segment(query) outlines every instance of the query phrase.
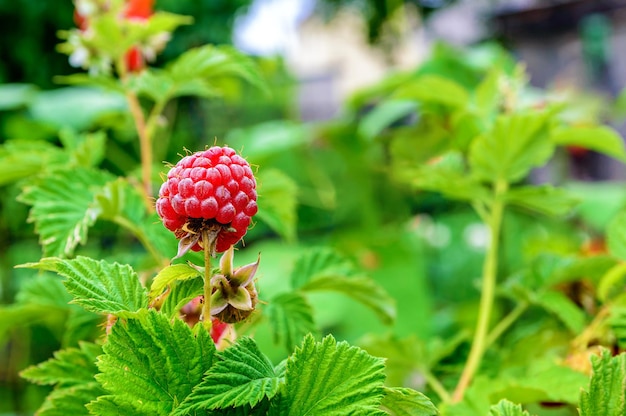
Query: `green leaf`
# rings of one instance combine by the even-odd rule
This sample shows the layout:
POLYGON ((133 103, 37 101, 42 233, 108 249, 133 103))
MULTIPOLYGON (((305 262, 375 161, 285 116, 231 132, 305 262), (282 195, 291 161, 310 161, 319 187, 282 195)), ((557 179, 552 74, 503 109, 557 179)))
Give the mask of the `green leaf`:
POLYGON ((27 106, 31 102, 38 91, 36 85, 21 83, 12 83, 0 85, 0 111, 12 110, 27 106))
POLYGON ((68 87, 39 92, 29 109, 33 119, 59 129, 70 128, 76 131, 85 131, 89 129, 101 119, 103 115, 116 114, 124 114, 129 110, 124 94, 114 91, 107 91, 97 88, 75 87, 68 87))
POLYGON ((505 400, 501 400, 498 404, 491 406, 489 410, 489 416, 531 416, 527 411, 524 411, 521 405, 512 403, 512 402, 505 400))
POLYGON ((18 199, 23 202, 32 206, 29 217, 29 221, 34 222, 36 231, 40 236, 40 242, 43 246, 44 256, 59 256, 66 257, 71 255, 78 244, 86 243, 88 228, 94 224, 99 214, 99 209, 94 202, 95 194, 113 177, 105 172, 77 168, 70 171, 59 171, 43 178, 36 183, 25 187, 18 199))
POLYGON ((577 146, 602 153, 615 158, 623 162, 626 161, 626 152, 622 137, 612 128, 605 126, 581 127, 572 127, 562 128, 554 132, 550 137, 553 143, 557 145, 568 146, 577 146))
POLYGON ((76 73, 65 76, 54 76, 53 81, 58 84, 62 84, 78 86, 85 86, 87 87, 96 86, 106 90, 113 91, 124 94, 124 88, 119 80, 108 75, 103 74, 101 75, 89 73, 76 73))
POLYGON ((295 182, 282 172, 276 169, 267 169, 257 173, 257 180, 259 184, 259 210, 256 217, 265 223, 288 242, 293 242, 296 238, 297 212, 297 186, 295 182))
MULTIPOLYGON (((220 46, 207 45, 197 48, 191 49, 181 55, 171 64, 166 68, 175 83, 179 83, 183 86, 193 79, 211 81, 216 84, 215 80, 222 77, 234 77, 242 79, 266 92, 267 87, 255 63, 248 57, 242 54, 234 48, 227 46, 220 46)), ((191 92, 191 89, 185 88, 186 92, 191 92)))
POLYGON ((89 343, 80 343, 79 348, 70 348, 56 352, 53 358, 36 366, 32 366, 22 371, 20 375, 32 382, 39 384, 58 384, 48 396, 36 414, 47 416, 82 415, 88 415, 85 405, 106 392, 99 386, 94 377, 98 370, 95 364, 96 358, 102 351, 101 345, 89 343))
POLYGON ((149 300, 151 301, 162 293, 166 287, 176 281, 182 281, 197 278, 195 277, 202 276, 200 272, 194 268, 186 264, 178 264, 174 265, 171 265, 161 270, 154 279, 151 286, 149 294, 149 300))
POLYGON ((575 195, 561 188, 555 188, 549 185, 541 186, 523 186, 510 189, 505 196, 506 202, 511 205, 520 207, 546 215, 551 216, 560 216, 568 213, 578 204, 579 200, 575 195))
POLYGON ((393 99, 411 99, 426 103, 440 104, 452 107, 462 108, 467 106, 470 98, 468 92, 461 86, 452 80, 436 75, 423 75, 417 79, 402 86, 397 92, 393 94, 393 99))
POLYGON ((380 320, 388 325, 392 324, 396 317, 395 300, 379 285, 371 278, 364 276, 355 276, 351 277, 341 276, 329 275, 327 276, 319 276, 309 282, 299 289, 303 291, 331 291, 341 293, 357 301, 366 306, 376 313, 380 320))
POLYGON ((597 289, 597 297, 601 302, 605 303, 614 297, 622 295, 624 291, 624 287, 626 283, 626 263, 620 262, 606 272, 598 284, 597 289))
POLYGON ((622 260, 626 260, 626 212, 621 212, 611 221, 607 228, 606 233, 607 244, 610 254, 622 260))
POLYGON ((417 107, 416 102, 405 100, 391 100, 382 102, 363 117, 359 124, 358 130, 359 134, 369 140, 373 139, 381 133, 393 123, 415 112, 417 107))
POLYGON ((420 189, 434 192, 438 192, 448 197, 453 199, 473 201, 478 200, 486 200, 488 197, 488 190, 466 172, 463 159, 459 153, 454 152, 450 152, 429 164, 422 165, 417 169, 406 169, 403 174, 407 176, 405 181, 420 189))
POLYGON ((395 387, 394 388, 384 387, 385 396, 382 401, 382 407, 389 415, 396 416, 433 416, 439 413, 428 397, 421 393, 411 389, 395 387))
POLYGON ((0 148, 0 186, 15 182, 21 179, 59 169, 67 165, 69 161, 69 156, 58 147, 47 142, 41 141, 10 140, 4 143, 0 148))
POLYGON ((275 371, 271 362, 258 348, 255 342, 249 338, 242 338, 233 346, 218 354, 216 363, 205 376, 202 381, 175 411, 173 415, 186 415, 191 411, 221 409, 246 405, 255 406, 265 398, 271 398, 276 395, 283 381, 275 371))
POLYGON ((66 129, 59 132, 59 138, 63 144, 64 148, 70 153, 73 165, 80 166, 87 168, 97 166, 103 160, 105 151, 106 139, 106 134, 101 131, 93 133, 80 134, 72 130, 66 129))
POLYGON ((68 304, 72 299, 71 295, 68 293, 59 277, 51 274, 41 274, 25 282, 20 289, 16 296, 16 302, 24 304, 35 304, 55 308, 68 309, 68 304))
POLYGON ((176 319, 171 322, 169 318, 153 310, 148 311, 144 310, 125 322, 118 321, 113 327, 103 348, 104 354, 99 357, 97 364, 101 372, 96 378, 110 394, 87 406, 94 414, 111 414, 112 404, 125 410, 125 414, 140 415, 167 415, 191 393, 193 387, 200 383, 204 374, 212 365, 215 352, 214 344, 207 332, 201 328, 194 337, 192 331, 182 320, 176 319))
POLYGON ((147 299, 146 290, 141 286, 138 276, 130 266, 116 263, 109 263, 103 260, 99 261, 89 258, 80 256, 73 260, 53 259, 46 259, 39 263, 25 265, 25 267, 50 269, 51 265, 58 274, 68 279, 64 283, 68 291, 74 298, 72 302, 81 306, 90 311, 98 313, 113 314, 117 316, 127 316, 129 312, 135 312, 147 306, 147 299))
POLYGON ((537 113, 518 113, 513 115, 502 115, 498 117, 492 130, 474 139, 470 147, 469 161, 472 173, 479 180, 490 182, 505 180, 509 182, 515 182, 524 178, 532 168, 543 165, 551 156, 555 148, 548 138, 547 114, 537 113))
POLYGON ((346 276, 355 274, 356 271, 352 263, 345 258, 334 251, 331 248, 322 247, 309 250, 297 259, 291 274, 291 284, 294 289, 299 289, 313 279, 320 276, 327 276, 331 275, 338 276, 346 276))
POLYGON ((130 231, 135 232, 143 226, 142 222, 146 220, 147 214, 145 202, 139 191, 124 178, 117 178, 104 185, 95 197, 99 211, 99 218, 111 221, 117 223, 130 231))
POLYGON ((170 287, 170 292, 165 299, 160 311, 170 318, 178 315, 181 309, 190 301, 203 293, 204 287, 204 280, 201 278, 197 278, 190 280, 180 280, 173 283, 170 287))
POLYGON ((90 415, 86 405, 106 392, 94 381, 64 388, 57 388, 50 393, 40 408, 35 412, 39 416, 65 416, 69 415, 76 416, 86 416, 90 415))
POLYGON ((312 308, 304 296, 295 292, 291 292, 281 294, 275 297, 269 302, 264 311, 268 319, 275 343, 284 345, 287 351, 293 351, 293 349, 302 339, 307 333, 317 333, 317 328, 314 321, 312 308))
POLYGON ((97 356, 101 353, 102 349, 100 345, 82 342, 78 348, 70 348, 58 351, 54 353, 54 357, 46 361, 35 366, 32 366, 22 371, 20 375, 25 378, 34 383, 41 384, 55 384, 59 383, 68 386, 81 384, 94 381, 94 375, 98 372, 95 362, 97 356))
POLYGON ((550 290, 538 295, 535 300, 537 304, 556 315, 574 334, 578 334, 585 328, 587 319, 584 312, 571 300, 561 292, 550 290))
POLYGON ((580 400, 580 416, 586 416, 609 415, 626 415, 626 356, 624 353, 611 358, 611 354, 608 350, 604 349, 600 357, 596 356, 591 357, 593 372, 588 389, 581 391, 580 400))
POLYGON ((345 342, 338 342, 330 335, 317 343, 312 336, 307 336, 302 344, 288 359, 285 381, 286 386, 281 392, 281 409, 285 410, 280 415, 287 416, 312 415, 316 414, 328 416, 359 415, 370 416, 387 414, 379 409, 384 394, 383 385, 385 379, 383 359, 370 356, 364 351, 345 342))

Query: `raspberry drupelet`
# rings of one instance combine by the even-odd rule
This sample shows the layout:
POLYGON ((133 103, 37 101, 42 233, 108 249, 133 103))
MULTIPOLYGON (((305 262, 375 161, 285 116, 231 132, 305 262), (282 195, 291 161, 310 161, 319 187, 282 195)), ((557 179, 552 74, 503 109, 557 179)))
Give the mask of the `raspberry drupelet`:
POLYGON ((251 221, 251 217, 257 213, 257 204, 256 181, 248 162, 229 147, 214 146, 206 150, 185 156, 168 172, 167 179, 160 188, 156 209, 166 228, 174 232, 180 241, 178 257, 189 250, 200 251, 204 246, 202 239, 203 231, 208 231, 212 254, 225 251, 240 240, 246 233, 251 221))

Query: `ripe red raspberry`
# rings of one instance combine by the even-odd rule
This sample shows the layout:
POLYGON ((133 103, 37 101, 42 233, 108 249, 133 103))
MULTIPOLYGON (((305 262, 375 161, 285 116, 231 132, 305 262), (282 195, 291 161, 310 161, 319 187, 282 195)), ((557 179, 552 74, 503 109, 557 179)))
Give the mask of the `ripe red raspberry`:
POLYGON ((167 173, 167 179, 160 189, 156 209, 166 228, 174 232, 181 241, 179 256, 190 248, 195 251, 200 251, 203 247, 202 234, 203 230, 209 231, 211 238, 215 238, 215 252, 223 252, 239 241, 246 233, 252 217, 257 211, 257 203, 256 182, 249 164, 231 148, 216 146, 184 157, 167 173))

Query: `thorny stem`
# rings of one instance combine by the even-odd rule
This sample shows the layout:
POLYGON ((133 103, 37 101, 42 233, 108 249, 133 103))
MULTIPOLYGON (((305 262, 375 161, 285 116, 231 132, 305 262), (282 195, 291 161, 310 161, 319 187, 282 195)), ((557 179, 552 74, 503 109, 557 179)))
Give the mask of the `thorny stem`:
POLYGON ((486 349, 490 318, 494 301, 496 284, 499 238, 505 204, 502 197, 508 189, 508 183, 500 178, 494 185, 494 198, 487 224, 490 229, 490 245, 486 255, 483 267, 482 286, 477 325, 469 355, 458 383, 452 397, 452 402, 458 402, 462 400, 465 392, 480 365, 486 349))
POLYGON ((210 240, 210 232, 206 229, 202 229, 202 238, 204 253, 205 270, 204 283, 204 300, 202 310, 202 319, 203 325, 208 332, 210 333, 212 327, 211 312, 211 303, 212 287, 211 280, 212 276, 211 257, 213 246, 212 242, 210 240))

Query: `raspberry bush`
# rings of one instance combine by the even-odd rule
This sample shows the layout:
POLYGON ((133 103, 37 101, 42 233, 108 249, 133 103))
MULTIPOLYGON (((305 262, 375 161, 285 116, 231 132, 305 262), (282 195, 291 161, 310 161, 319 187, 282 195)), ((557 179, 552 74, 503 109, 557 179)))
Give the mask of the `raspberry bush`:
MULTIPOLYGON (((289 416, 310 415, 579 416, 612 415, 624 406, 626 355, 626 216, 623 212, 623 189, 609 216, 603 189, 535 183, 533 169, 567 156, 566 149, 576 146, 626 162, 623 138, 586 111, 570 111, 576 102, 527 87, 525 72, 501 55, 470 56, 440 47, 424 67, 392 78, 353 97, 341 118, 320 126, 278 122, 233 130, 210 147, 180 117, 188 96, 210 99, 212 110, 220 106, 220 93, 236 100, 238 87, 267 91, 256 61, 229 47, 206 45, 191 49, 157 69, 150 66, 177 26, 192 23, 190 18, 153 9, 153 0, 76 0, 76 28, 65 32, 62 50, 87 71, 60 80, 106 90, 115 101, 120 120, 103 111, 95 122, 103 131, 83 133, 65 129, 51 140, 10 140, 0 146, 0 185, 12 183, 2 214, 17 206, 28 212, 44 253, 22 250, 28 243, 10 247, 18 268, 20 290, 13 304, 0 306, 0 343, 9 354, 0 356, 0 414, 16 394, 3 396, 5 374, 45 385, 38 415, 222 415, 289 416), (38 365, 46 344, 55 355, 38 365), (127 161, 129 165, 112 163, 110 152, 127 161), (182 148, 205 149, 176 157, 182 148), (576 212, 578 198, 588 204, 576 212), (8 199, 14 192, 23 206, 8 199), (130 124, 132 131, 116 130, 130 124)), ((34 118, 46 107, 22 101, 34 118)), ((23 234, 23 223, 10 229, 23 234)))

